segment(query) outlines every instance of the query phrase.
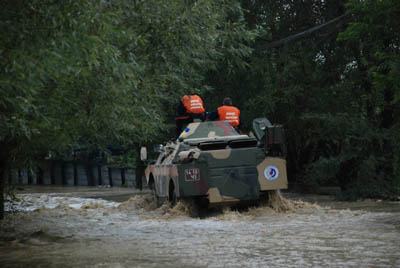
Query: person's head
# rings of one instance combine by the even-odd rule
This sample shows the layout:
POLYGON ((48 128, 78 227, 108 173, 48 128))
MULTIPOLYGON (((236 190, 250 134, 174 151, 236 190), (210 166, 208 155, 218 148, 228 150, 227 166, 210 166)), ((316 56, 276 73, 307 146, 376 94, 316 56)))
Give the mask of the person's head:
POLYGON ((185 94, 189 96, 194 95, 200 95, 200 90, 197 88, 192 88, 186 91, 187 94, 185 94))
POLYGON ((227 97, 223 99, 223 105, 230 106, 232 106, 232 102, 231 98, 227 97))

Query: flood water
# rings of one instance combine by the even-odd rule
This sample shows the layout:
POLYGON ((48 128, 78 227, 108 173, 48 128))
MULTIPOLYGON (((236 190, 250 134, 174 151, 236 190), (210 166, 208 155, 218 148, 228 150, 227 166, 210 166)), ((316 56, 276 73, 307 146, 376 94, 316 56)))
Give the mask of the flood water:
POLYGON ((73 187, 41 187, 20 189, 17 202, 9 203, 8 209, 18 211, 10 214, 0 225, 0 267, 223 267, 400 267, 400 202, 365 201, 352 203, 336 202, 327 196, 303 196, 291 194, 283 194, 293 207, 290 211, 278 212, 265 205, 240 212, 229 210, 213 211, 201 218, 194 217, 189 203, 182 202, 172 209, 165 205, 157 209, 149 192, 121 188, 73 187))

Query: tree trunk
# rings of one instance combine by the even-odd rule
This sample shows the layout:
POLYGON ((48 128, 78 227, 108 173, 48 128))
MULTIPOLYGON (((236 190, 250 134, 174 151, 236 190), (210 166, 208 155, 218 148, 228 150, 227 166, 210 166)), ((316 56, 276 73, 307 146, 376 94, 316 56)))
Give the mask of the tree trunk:
POLYGON ((4 150, 3 153, 0 153, 0 220, 4 219, 4 214, 5 214, 4 210, 4 206, 5 198, 4 200, 5 188, 5 179, 7 167, 8 160, 7 157, 7 153, 4 153, 4 150))
POLYGON ((67 184, 66 175, 65 162, 62 162, 61 165, 61 175, 62 185, 66 185, 67 184))
POLYGON ((394 98, 394 91, 390 88, 386 88, 384 91, 384 100, 385 102, 383 110, 381 116, 382 116, 381 123, 381 127, 384 128, 391 128, 393 124, 394 120, 394 115, 393 117, 394 112, 393 105, 392 105, 394 98))
POLYGON ((136 147, 137 157, 136 161, 135 176, 136 188, 142 190, 143 188, 142 181, 142 177, 144 173, 145 167, 145 163, 141 160, 140 156, 141 144, 137 144, 136 147))
POLYGON ((94 186, 94 178, 92 165, 89 163, 87 163, 85 168, 86 172, 88 186, 94 186))
POLYGON ((42 185, 44 184, 44 171, 39 165, 37 168, 36 178, 37 176, 37 183, 35 184, 42 185))
POLYGON ((125 168, 122 168, 120 169, 121 173, 121 184, 122 188, 124 186, 126 186, 126 179, 125 172, 125 168))
POLYGON ((51 163, 50 178, 51 184, 54 185, 56 180, 55 179, 55 161, 52 160, 51 163))
POLYGON ((78 184, 78 177, 77 168, 77 164, 75 161, 73 164, 74 181, 74 186, 77 186, 78 184))
POLYGON ((0 220, 4 219, 5 214, 4 210, 4 206, 5 198, 4 200, 5 189, 4 184, 5 186, 5 175, 6 171, 11 165, 10 156, 12 151, 16 146, 15 142, 11 139, 12 140, 2 140, 0 143, 0 149, 1 147, 0 154, 0 220))
POLYGON ((23 180, 22 173, 21 169, 18 169, 18 184, 23 184, 23 180))
POLYGON ((2 160, 4 159, 0 159, 0 220, 4 219, 4 191, 4 183, 5 177, 4 179, 6 164, 5 164, 6 162, 2 160))
POLYGON ((139 164, 139 165, 136 166, 135 171, 136 188, 140 190, 144 189, 143 188, 142 181, 142 179, 144 172, 145 167, 144 166, 139 164))
POLYGON ((31 169, 28 169, 27 173, 28 181, 28 185, 32 184, 33 182, 32 172, 31 169))
POLYGON ((101 165, 99 165, 97 166, 98 174, 98 184, 101 185, 103 184, 102 176, 102 172, 101 165))
POLYGON ((112 168, 110 167, 108 167, 108 172, 109 180, 109 184, 112 188, 113 184, 112 171, 112 168))

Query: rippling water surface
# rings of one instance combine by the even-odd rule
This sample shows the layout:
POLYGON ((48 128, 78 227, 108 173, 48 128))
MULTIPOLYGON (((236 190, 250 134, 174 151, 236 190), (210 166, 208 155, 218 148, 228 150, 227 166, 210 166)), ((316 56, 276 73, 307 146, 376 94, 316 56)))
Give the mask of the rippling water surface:
POLYGON ((332 202, 324 197, 308 197, 308 202, 299 201, 300 196, 286 196, 290 201, 294 210, 279 213, 266 206, 259 207, 240 212, 228 210, 211 212, 203 218, 192 217, 192 209, 189 203, 179 203, 173 210, 164 205, 157 209, 149 193, 136 194, 132 192, 119 192, 115 189, 98 189, 97 192, 69 189, 68 192, 25 193, 18 195, 19 201, 13 204, 13 209, 18 210, 0 224, 0 267, 400 267, 400 203, 368 201, 353 203, 332 202), (128 200, 122 196, 133 196, 128 200))

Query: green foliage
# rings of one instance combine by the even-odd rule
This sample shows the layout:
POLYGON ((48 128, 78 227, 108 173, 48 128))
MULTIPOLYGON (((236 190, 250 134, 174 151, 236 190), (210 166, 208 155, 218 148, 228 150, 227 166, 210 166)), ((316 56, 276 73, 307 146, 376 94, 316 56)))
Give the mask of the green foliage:
MULTIPOLYGON (((96 0, 74 1, 19 1, 1 2, 2 21, 0 25, 4 37, 0 42, 0 61, 2 71, 0 75, 1 103, 0 141, 11 145, 10 152, 15 158, 28 159, 40 152, 67 150, 72 147, 102 148, 110 144, 121 144, 128 146, 155 140, 167 129, 166 114, 173 115, 176 101, 185 92, 194 87, 203 88, 203 78, 208 69, 215 68, 216 62, 221 56, 221 44, 226 44, 231 36, 228 31, 233 31, 241 25, 232 25, 235 21, 226 22, 226 18, 235 10, 240 10, 240 6, 231 4, 226 1, 163 1, 133 1, 123 0, 108 2, 96 0)), ((241 44, 243 50, 249 50, 241 44)))
POLYGON ((265 116, 275 123, 284 124, 287 139, 289 179, 291 183, 300 183, 313 190, 322 185, 339 185, 345 198, 354 199, 366 197, 392 197, 400 194, 400 148, 396 141, 400 139, 400 63, 399 42, 400 38, 399 1, 392 0, 372 1, 273 1, 147 0, 85 1, 17 0, 0 2, 0 29, 3 34, 0 43, 0 146, 0 169, 7 165, 42 159, 48 152, 69 153, 71 148, 86 148, 90 151, 97 151, 115 143, 130 151, 119 162, 123 163, 134 162, 139 145, 161 142, 170 137, 177 102, 183 94, 195 91, 203 97, 208 111, 215 109, 226 95, 232 97, 235 106, 240 107, 247 129, 254 117, 265 116), (342 15, 345 11, 351 15, 351 22, 338 24, 312 34, 300 40, 256 54, 254 48, 291 36, 342 15))
POLYGON ((1 138, 17 139, 17 157, 35 150, 58 150, 81 143, 90 144, 104 144, 105 139, 118 139, 118 131, 128 127, 115 122, 122 112, 128 112, 127 101, 133 93, 131 89, 135 87, 136 66, 131 62, 127 63, 119 61, 120 55, 118 48, 112 45, 109 34, 114 22, 105 11, 107 7, 96 1, 86 1, 81 3, 65 2, 56 4, 51 1, 18 1, 7 3, 3 10, 6 19, 2 26, 2 30, 8 38, 2 39, 4 49, 1 54, 3 72, 1 77, 2 103, 2 112, 8 124, 2 127, 1 138), (100 136, 100 129, 105 131, 100 136))
POLYGON ((121 0, 113 1, 91 0, 76 1, 30 0, 0 1, 0 28, 2 35, 0 42, 0 143, 2 150, 0 157, 0 187, 3 180, 2 175, 9 166, 26 166, 27 162, 40 160, 51 151, 66 156, 72 148, 86 148, 89 152, 102 150, 110 144, 117 144, 131 150, 141 144, 167 138, 177 100, 184 94, 197 87, 201 93, 211 88, 203 81, 208 70, 214 70, 227 51, 238 66, 242 63, 239 58, 250 52, 246 44, 231 41, 246 39, 246 31, 240 18, 241 8, 237 2, 201 0, 197 1, 177 0, 161 1, 121 0))
POLYGON ((397 16, 400 10, 398 1, 391 0, 377 1, 349 1, 346 6, 344 1, 328 2, 315 0, 306 2, 280 1, 243 1, 242 5, 248 10, 245 16, 248 25, 257 32, 254 47, 258 47, 293 35, 343 15, 346 9, 351 16, 349 24, 341 23, 316 32, 298 41, 293 42, 252 55, 248 60, 249 68, 245 71, 236 72, 234 76, 229 76, 221 72, 213 82, 220 88, 223 95, 231 95, 241 109, 249 126, 251 118, 265 116, 275 123, 284 124, 287 139, 289 179, 290 183, 303 185, 309 189, 317 189, 320 185, 341 186, 343 194, 341 198, 355 199, 369 197, 381 197, 388 198, 399 195, 399 168, 398 149, 396 144, 399 128, 399 75, 400 65, 399 41, 400 25, 397 16))
POLYGON ((315 133, 314 139, 320 144, 319 148, 323 153, 317 160, 310 164, 310 177, 304 184, 313 186, 318 185, 337 185, 341 187, 342 191, 342 198, 350 199, 354 200, 360 198, 389 198, 396 195, 396 178, 392 165, 395 155, 394 150, 396 142, 396 134, 391 130, 377 128, 365 121, 359 119, 357 120, 347 115, 343 114, 338 116, 324 115, 311 115, 305 116, 304 120, 317 122, 323 130, 315 133))

